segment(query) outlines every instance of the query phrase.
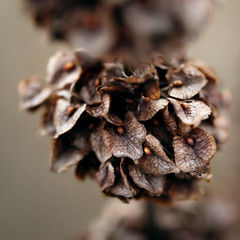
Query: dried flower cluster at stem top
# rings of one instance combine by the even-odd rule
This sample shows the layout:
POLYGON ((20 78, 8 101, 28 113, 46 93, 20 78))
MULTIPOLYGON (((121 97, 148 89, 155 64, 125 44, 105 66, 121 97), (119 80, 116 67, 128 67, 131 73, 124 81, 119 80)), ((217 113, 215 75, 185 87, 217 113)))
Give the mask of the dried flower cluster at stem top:
POLYGON ((197 189, 196 182, 200 179, 210 180, 211 176, 209 164, 217 149, 217 144, 224 142, 227 136, 227 113, 229 102, 228 95, 216 90, 217 80, 215 74, 210 68, 199 62, 182 60, 175 61, 174 65, 166 62, 160 54, 154 54, 150 60, 139 66, 128 66, 116 60, 109 60, 93 59, 84 52, 79 51, 72 55, 65 52, 59 52, 49 60, 46 83, 42 83, 36 78, 30 78, 20 83, 21 107, 27 110, 34 111, 41 106, 44 110, 41 127, 42 133, 47 133, 53 136, 51 165, 54 172, 61 172, 72 166, 76 166, 76 175, 82 179, 87 175, 94 176, 102 192, 111 196, 116 196, 123 200, 143 197, 161 200, 167 200, 196 197, 197 189))
POLYGON ((116 54, 116 56, 123 56, 131 57, 132 55, 137 56, 148 57, 149 52, 158 50, 167 54, 176 54, 184 45, 186 41, 196 36, 201 29, 205 26, 207 21, 212 14, 213 7, 216 0, 118 0, 24 0, 27 10, 31 15, 37 26, 44 28, 53 39, 63 40, 75 48, 83 48, 91 54, 116 54))

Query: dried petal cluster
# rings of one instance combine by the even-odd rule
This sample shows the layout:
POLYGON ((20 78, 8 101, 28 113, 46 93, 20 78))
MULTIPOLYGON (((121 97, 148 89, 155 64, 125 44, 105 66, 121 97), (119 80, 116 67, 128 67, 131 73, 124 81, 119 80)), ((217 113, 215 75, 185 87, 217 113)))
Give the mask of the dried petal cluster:
POLYGON ((36 77, 25 80, 20 84, 21 107, 25 110, 34 111, 40 107, 44 109, 41 126, 42 133, 48 133, 53 137, 51 166, 53 171, 62 172, 72 166, 76 166, 76 175, 81 179, 88 175, 94 177, 100 188, 106 195, 115 196, 123 200, 142 197, 166 200, 189 198, 195 198, 198 191, 196 184, 198 179, 211 180, 210 162, 217 150, 216 142, 220 144, 225 140, 228 128, 226 118, 229 102, 216 88, 217 80, 212 70, 204 65, 193 61, 179 61, 174 65, 167 63, 159 54, 155 54, 149 61, 137 66, 128 66, 117 60, 113 61, 92 58, 84 52, 78 51, 74 55, 64 52, 59 52, 50 59, 47 69, 47 77, 45 83, 41 83, 36 77), (203 129, 211 129, 211 134, 203 129))
POLYGON ((213 198, 208 198, 202 201, 196 202, 184 202, 175 204, 170 208, 165 208, 150 206, 145 206, 137 202, 132 202, 128 205, 125 205, 114 202, 108 204, 96 221, 95 219, 94 224, 91 224, 82 236, 77 240, 93 240, 97 239, 104 240, 147 240, 151 239, 184 240, 210 240, 231 240, 239 238, 239 231, 240 215, 237 202, 223 197, 217 197, 213 198))
POLYGON ((176 50, 183 47, 185 42, 196 35, 202 28, 209 18, 212 12, 215 0, 140 0, 110 0, 40 0, 24 0, 27 10, 31 14, 36 25, 47 30, 48 34, 54 39, 67 41, 71 46, 84 48, 89 52, 95 54, 111 53, 124 54, 129 57, 133 54, 136 56, 143 53, 148 54, 149 51, 157 50, 162 52, 166 50, 165 54, 176 54, 176 50))

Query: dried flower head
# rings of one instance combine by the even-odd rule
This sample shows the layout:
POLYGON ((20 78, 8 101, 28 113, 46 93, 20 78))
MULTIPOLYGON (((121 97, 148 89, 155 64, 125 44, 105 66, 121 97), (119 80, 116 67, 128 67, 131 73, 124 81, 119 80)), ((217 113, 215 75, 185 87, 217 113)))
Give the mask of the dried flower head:
POLYGON ((199 179, 211 180, 210 163, 217 150, 217 144, 224 142, 228 127, 227 120, 229 100, 216 89, 216 75, 207 67, 191 61, 176 61, 175 65, 165 62, 161 56, 156 54, 147 62, 138 66, 129 66, 119 61, 114 61, 94 59, 82 52, 76 52, 75 56, 61 51, 49 60, 48 73, 45 84, 34 78, 27 79, 20 84, 21 108, 32 111, 40 107, 45 108, 41 126, 43 133, 49 133, 53 138, 51 167, 54 172, 62 172, 72 166, 76 166, 76 175, 81 179, 88 175, 93 176, 98 184, 101 191, 110 196, 115 196, 126 201, 132 198, 139 198, 144 197, 150 199, 167 200, 190 198, 196 198, 198 191, 197 183, 199 179), (203 129, 211 129, 209 132, 203 129))
POLYGON ((94 54, 117 53, 129 57, 142 55, 146 56, 149 52, 157 50, 162 52, 165 51, 164 54, 175 54, 181 50, 185 42, 196 36, 206 23, 212 13, 213 7, 215 0, 140 0, 142 1, 134 0, 110 0, 44 0, 40 1, 34 0, 24 0, 27 10, 31 15, 36 25, 45 29, 52 39, 62 40, 66 41, 76 48, 80 47, 94 54))

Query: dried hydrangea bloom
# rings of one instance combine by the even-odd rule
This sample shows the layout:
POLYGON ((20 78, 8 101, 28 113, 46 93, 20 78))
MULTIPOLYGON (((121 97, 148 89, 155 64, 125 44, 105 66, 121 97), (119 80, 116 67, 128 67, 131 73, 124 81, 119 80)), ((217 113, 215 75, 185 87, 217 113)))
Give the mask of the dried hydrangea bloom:
POLYGON ((219 145, 225 140, 223 131, 227 132, 227 125, 228 105, 223 94, 217 90, 215 76, 206 66, 194 63, 193 61, 175 60, 173 64, 167 62, 157 53, 147 62, 137 66, 130 66, 117 60, 95 59, 82 52, 77 52, 73 55, 62 52, 57 54, 48 62, 48 75, 44 84, 35 79, 23 81, 20 85, 21 107, 31 112, 41 106, 44 110, 41 127, 53 137, 51 167, 54 172, 63 172, 72 166, 76 166, 76 175, 81 179, 90 176, 95 179, 101 191, 109 196, 114 196, 126 201, 132 198, 143 198, 161 201, 171 201, 175 199, 196 199, 199 191, 197 184, 200 179, 211 180, 210 163, 217 150, 216 141, 219 145), (210 125, 210 132, 206 130, 210 125))
POLYGON ((208 239, 217 240, 238 239, 239 235, 239 230, 240 214, 237 202, 224 197, 209 197, 204 200, 197 202, 188 201, 177 203, 167 208, 165 207, 147 206, 139 202, 132 202, 128 205, 120 204, 116 202, 109 202, 103 210, 98 218, 93 222, 89 226, 78 240, 93 240, 97 239, 102 240, 147 240, 152 239, 187 240, 210 240, 208 239))
POLYGON ((30 14, 36 25, 46 30, 51 39, 64 40, 74 47, 77 48, 81 47, 93 54, 109 54, 124 55, 128 58, 132 56, 141 56, 146 57, 148 53, 157 50, 170 55, 180 53, 183 47, 186 42, 195 37, 204 26, 212 14, 216 0, 140 0, 142 1, 134 0, 113 0, 109 1, 103 0, 44 0, 40 1, 34 0, 24 0, 26 9, 30 14))

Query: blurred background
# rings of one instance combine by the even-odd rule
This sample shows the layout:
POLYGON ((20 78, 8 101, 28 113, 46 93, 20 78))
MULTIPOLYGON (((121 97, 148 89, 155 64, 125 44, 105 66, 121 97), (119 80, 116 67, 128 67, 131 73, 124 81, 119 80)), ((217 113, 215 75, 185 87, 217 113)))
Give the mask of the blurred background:
MULTIPOLYGON (((30 115, 18 112, 18 97, 17 88, 19 81, 31 75, 36 74, 44 78, 46 65, 49 57, 61 48, 67 48, 63 45, 50 43, 44 40, 40 31, 35 29, 23 11, 20 1, 6 1, 0 0, 0 28, 1 32, 0 45, 0 64, 1 68, 0 75, 0 110, 1 114, 0 127, 0 205, 0 239, 19 240, 33 239, 38 240, 63 239, 83 231, 90 219, 97 215, 106 199, 100 193, 96 184, 89 180, 82 183, 76 180, 71 170, 66 173, 57 175, 50 172, 49 167, 50 139, 40 137, 37 132, 39 120, 39 114, 30 115)), ((222 86, 231 90, 233 98, 231 132, 229 141, 212 161, 212 169, 214 176, 211 184, 204 184, 207 190, 216 195, 224 195, 236 200, 240 200, 239 185, 239 179, 240 163, 239 159, 240 115, 239 111, 240 97, 239 91, 240 87, 240 29, 239 25, 240 19, 239 11, 240 7, 240 1, 228 0, 223 7, 218 7, 214 17, 199 39, 190 46, 190 56, 204 61, 214 67, 220 78, 222 86)))

